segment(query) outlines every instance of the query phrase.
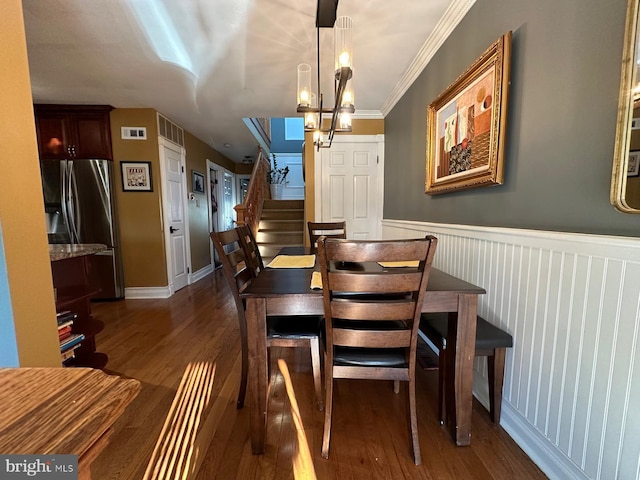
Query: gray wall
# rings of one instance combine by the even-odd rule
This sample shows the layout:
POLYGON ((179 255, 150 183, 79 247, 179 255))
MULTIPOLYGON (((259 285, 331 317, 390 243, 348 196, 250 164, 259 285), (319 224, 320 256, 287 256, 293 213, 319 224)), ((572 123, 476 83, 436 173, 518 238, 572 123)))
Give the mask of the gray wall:
POLYGON ((626 7, 626 0, 478 0, 385 120, 385 181, 384 218, 459 224, 480 225, 631 236, 640 236, 640 215, 621 214, 610 205, 609 197, 626 7), (432 196, 424 194, 426 158, 426 107, 491 44, 509 30, 513 30, 510 97, 508 110, 504 184, 432 196))

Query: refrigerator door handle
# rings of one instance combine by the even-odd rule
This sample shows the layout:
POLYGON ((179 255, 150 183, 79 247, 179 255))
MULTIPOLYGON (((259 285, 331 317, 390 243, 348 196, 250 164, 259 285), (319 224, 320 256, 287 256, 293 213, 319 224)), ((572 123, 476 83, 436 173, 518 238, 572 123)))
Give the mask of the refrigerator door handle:
POLYGON ((68 209, 69 224, 69 228, 71 232, 71 243, 79 243, 79 237, 78 233, 79 225, 76 225, 76 220, 79 219, 79 210, 80 206, 77 201, 77 196, 76 194, 77 190, 75 182, 75 176, 73 170, 73 161, 68 161, 67 192, 66 200, 68 209))
POLYGON ((71 235, 71 231, 69 222, 70 218, 68 207, 67 172, 67 161, 63 159, 60 163, 60 181, 62 190, 61 195, 61 201, 60 203, 66 232, 70 240, 69 241, 73 242, 71 235))

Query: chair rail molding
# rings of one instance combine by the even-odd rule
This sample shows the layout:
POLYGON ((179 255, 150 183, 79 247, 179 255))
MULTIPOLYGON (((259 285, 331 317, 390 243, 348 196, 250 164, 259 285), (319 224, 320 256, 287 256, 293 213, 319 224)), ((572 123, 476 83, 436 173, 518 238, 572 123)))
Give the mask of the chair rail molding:
MULTIPOLYGON (((640 478, 640 416, 634 408, 640 401, 640 238, 623 237, 383 219, 382 238, 413 238, 434 234, 439 241, 434 267, 485 288, 488 294, 479 297, 478 314, 512 334, 515 346, 507 351, 503 396, 502 426, 551 479, 595 479, 640 478)), ((475 362, 474 394, 486 407, 488 403, 486 358, 477 358, 475 362)))

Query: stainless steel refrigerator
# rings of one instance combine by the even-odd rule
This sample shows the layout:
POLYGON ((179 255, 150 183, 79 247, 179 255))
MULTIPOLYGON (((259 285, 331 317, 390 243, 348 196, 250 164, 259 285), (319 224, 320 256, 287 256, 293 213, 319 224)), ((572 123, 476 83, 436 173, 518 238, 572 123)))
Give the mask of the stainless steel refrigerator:
POLYGON ((41 160, 42 179, 49 243, 78 244, 98 243, 107 245, 107 250, 87 258, 89 273, 95 287, 100 290, 95 299, 116 299, 124 297, 123 273, 114 190, 114 174, 112 161, 97 159, 76 159, 72 160, 41 160))

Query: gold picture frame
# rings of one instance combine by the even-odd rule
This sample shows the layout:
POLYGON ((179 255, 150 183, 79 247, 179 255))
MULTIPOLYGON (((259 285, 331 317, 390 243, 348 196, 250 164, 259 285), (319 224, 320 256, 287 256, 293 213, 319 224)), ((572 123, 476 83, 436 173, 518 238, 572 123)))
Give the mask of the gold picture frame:
POLYGON ((474 63, 427 107, 427 158, 425 190, 427 194, 437 194, 483 186, 503 184, 506 118, 510 72, 511 30, 492 44, 474 63))

